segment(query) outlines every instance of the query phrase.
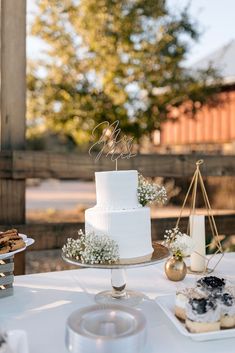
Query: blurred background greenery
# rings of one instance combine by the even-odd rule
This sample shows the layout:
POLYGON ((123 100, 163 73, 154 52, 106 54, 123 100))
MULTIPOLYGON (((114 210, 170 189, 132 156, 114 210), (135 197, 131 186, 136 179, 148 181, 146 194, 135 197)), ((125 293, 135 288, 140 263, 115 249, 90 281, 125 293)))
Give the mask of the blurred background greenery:
POLYGON ((35 58, 28 61, 28 106, 27 110, 28 126, 27 135, 29 148, 37 149, 56 147, 70 150, 76 147, 86 150, 92 130, 96 124, 105 120, 112 122, 118 119, 123 132, 134 137, 139 150, 147 140, 151 145, 153 133, 161 128, 161 123, 171 116, 173 110, 186 101, 184 113, 191 117, 205 103, 216 104, 218 100, 215 94, 218 90, 219 74, 216 70, 209 66, 203 69, 185 68, 185 61, 193 42, 198 40, 200 33, 200 26, 189 12, 189 6, 171 9, 166 1, 140 0, 136 1, 126 0, 121 1, 109 0, 68 0, 64 1, 52 0, 38 0, 36 13, 30 30, 32 35, 44 41, 44 55, 40 58, 35 58))

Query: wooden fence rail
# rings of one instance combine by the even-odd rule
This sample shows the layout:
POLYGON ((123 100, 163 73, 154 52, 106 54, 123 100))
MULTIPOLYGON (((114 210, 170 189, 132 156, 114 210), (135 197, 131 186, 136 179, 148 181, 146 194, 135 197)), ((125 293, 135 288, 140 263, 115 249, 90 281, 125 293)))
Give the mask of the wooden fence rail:
MULTIPOLYGON (((80 222, 75 223, 54 223, 34 224, 12 225, 12 226, 17 228, 21 233, 27 234, 31 236, 35 239, 35 244, 27 250, 40 250, 61 249, 63 245, 68 237, 76 237, 79 229, 84 229, 84 223, 80 222)), ((166 229, 172 228, 176 225, 177 218, 163 218, 159 219, 152 219, 152 240, 158 240, 162 239, 166 229)), ((235 215, 218 215, 214 217, 218 227, 219 234, 228 236, 235 235, 235 215)), ((188 220, 187 216, 181 219, 181 230, 186 231, 188 220)), ((210 228, 207 220, 206 222, 206 230, 207 234, 210 234, 210 228)), ((7 226, 1 226, 1 229, 7 229, 7 226)))
MULTIPOLYGON (((36 151, 4 151, 0 153, 0 179, 5 179, 20 180, 28 178, 45 178, 68 179, 79 179, 90 180, 94 178, 94 172, 97 171, 111 170, 115 168, 114 163, 107 158, 103 157, 99 162, 95 163, 93 158, 86 153, 81 154, 69 153, 56 153, 44 151, 40 152, 36 151)), ((182 155, 166 154, 140 154, 133 158, 128 160, 118 160, 119 169, 137 169, 146 176, 173 177, 191 177, 195 169, 195 163, 198 159, 202 159, 206 162, 201 166, 202 175, 206 176, 235 176, 235 155, 212 155, 186 154, 182 155)))

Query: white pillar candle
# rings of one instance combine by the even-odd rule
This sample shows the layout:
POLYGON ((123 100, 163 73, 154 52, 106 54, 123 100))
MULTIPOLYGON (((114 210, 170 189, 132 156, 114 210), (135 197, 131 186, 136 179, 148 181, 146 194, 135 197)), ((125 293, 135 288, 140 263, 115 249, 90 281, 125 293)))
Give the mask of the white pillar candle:
POLYGON ((195 214, 190 216, 190 235, 192 238, 194 245, 194 251, 191 255, 190 258, 190 262, 191 270, 194 271, 202 272, 205 270, 206 262, 205 257, 206 253, 205 248, 205 216, 203 215, 195 215, 195 214))

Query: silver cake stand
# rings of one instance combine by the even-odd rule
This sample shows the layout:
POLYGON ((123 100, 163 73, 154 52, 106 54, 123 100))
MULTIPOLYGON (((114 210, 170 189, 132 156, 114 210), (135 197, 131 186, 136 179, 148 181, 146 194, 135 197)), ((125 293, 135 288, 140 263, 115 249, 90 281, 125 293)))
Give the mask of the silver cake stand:
POLYGON ((89 268, 106 269, 111 269, 111 280, 112 290, 103 291, 95 295, 95 301, 100 304, 122 304, 130 306, 134 306, 138 304, 145 298, 148 298, 144 294, 139 292, 126 289, 126 269, 131 268, 147 266, 153 265, 159 263, 163 261, 170 256, 169 250, 164 246, 154 241, 152 244, 153 249, 154 249, 152 254, 146 257, 126 259, 121 259, 117 262, 112 264, 85 264, 78 260, 71 258, 67 257, 62 253, 62 257, 66 262, 77 266, 89 268))

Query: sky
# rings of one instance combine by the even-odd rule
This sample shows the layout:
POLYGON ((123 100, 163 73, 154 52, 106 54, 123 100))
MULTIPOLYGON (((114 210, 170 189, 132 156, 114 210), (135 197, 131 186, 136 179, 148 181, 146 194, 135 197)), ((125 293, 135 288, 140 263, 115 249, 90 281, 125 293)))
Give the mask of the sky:
MULTIPOLYGON (((233 39, 235 39, 235 0, 190 0, 168 0, 168 5, 172 10, 186 6, 189 2, 191 3, 190 12, 195 19, 199 24, 202 34, 198 43, 195 43, 187 60, 187 65, 192 65, 209 54, 226 44, 233 39)), ((39 56, 43 48, 43 43, 38 39, 28 35, 27 42, 27 54, 29 58, 34 58, 39 56)), ((34 14, 36 10, 35 4, 35 0, 27 0, 28 16, 28 31, 33 20, 34 14)))

